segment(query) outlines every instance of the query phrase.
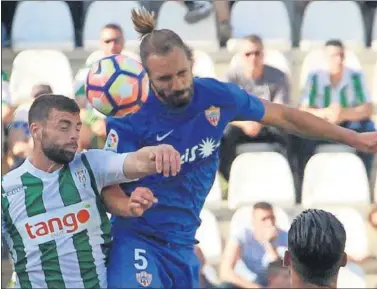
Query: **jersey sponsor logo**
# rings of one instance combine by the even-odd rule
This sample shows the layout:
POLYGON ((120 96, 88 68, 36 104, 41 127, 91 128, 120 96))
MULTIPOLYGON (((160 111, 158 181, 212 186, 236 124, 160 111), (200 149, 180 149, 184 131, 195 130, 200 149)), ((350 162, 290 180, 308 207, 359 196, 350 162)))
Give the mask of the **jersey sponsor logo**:
POLYGON ((89 201, 83 202, 51 211, 28 218, 15 224, 23 239, 26 239, 25 246, 31 246, 44 243, 56 239, 69 236, 86 230, 90 231, 92 229, 100 226, 101 221, 94 201, 89 201))
POLYGON ((26 186, 20 185, 2 194, 3 197, 8 197, 14 195, 18 193, 26 190, 27 188, 26 186))
POLYGON ((206 110, 205 111, 205 115, 210 124, 216 127, 218 124, 220 117, 220 108, 218 107, 212 106, 206 110))
POLYGON ((197 158, 198 156, 202 159, 206 158, 212 155, 215 151, 220 145, 220 141, 217 141, 212 138, 207 138, 202 140, 199 144, 185 150, 185 151, 181 156, 181 164, 194 162, 197 158))
POLYGON ((113 129, 111 129, 107 137, 106 142, 104 148, 105 150, 109 150, 115 152, 117 152, 117 149, 119 141, 119 137, 117 132, 113 129))
POLYGON ((145 287, 149 286, 151 282, 153 277, 152 274, 145 272, 147 271, 143 271, 139 273, 136 273, 136 278, 139 284, 140 284, 144 287, 145 287))
POLYGON ((171 134, 174 130, 172 130, 167 133, 161 136, 157 135, 156 138, 157 141, 159 142, 163 140, 171 134))
POLYGON ((86 209, 82 209, 76 213, 69 213, 60 218, 61 217, 54 217, 47 220, 39 222, 35 224, 30 224, 28 221, 25 225, 26 231, 29 237, 32 239, 50 234, 53 236, 58 235, 65 233, 71 233, 77 231, 79 223, 83 224, 87 222, 90 217, 90 212, 86 209))

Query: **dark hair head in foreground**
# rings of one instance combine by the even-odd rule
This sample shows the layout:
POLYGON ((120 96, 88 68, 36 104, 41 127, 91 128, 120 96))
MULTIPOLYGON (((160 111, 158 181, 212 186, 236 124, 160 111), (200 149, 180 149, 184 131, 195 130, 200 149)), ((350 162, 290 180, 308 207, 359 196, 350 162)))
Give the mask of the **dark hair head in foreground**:
POLYGON ((336 287, 338 273, 340 268, 346 265, 347 257, 345 252, 346 234, 345 230, 341 222, 332 214, 323 210, 311 209, 303 212, 293 221, 288 233, 288 250, 285 255, 284 259, 284 263, 291 270, 292 288, 304 288, 305 286, 336 287))

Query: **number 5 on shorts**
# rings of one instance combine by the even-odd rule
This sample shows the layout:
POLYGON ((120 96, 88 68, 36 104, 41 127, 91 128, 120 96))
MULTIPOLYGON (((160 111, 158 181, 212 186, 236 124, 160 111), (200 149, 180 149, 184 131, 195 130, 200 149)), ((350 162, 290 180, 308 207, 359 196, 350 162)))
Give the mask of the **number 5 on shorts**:
POLYGON ((137 270, 144 270, 147 268, 148 264, 148 262, 146 258, 145 259, 146 250, 142 249, 135 249, 134 253, 135 261, 134 265, 137 270))

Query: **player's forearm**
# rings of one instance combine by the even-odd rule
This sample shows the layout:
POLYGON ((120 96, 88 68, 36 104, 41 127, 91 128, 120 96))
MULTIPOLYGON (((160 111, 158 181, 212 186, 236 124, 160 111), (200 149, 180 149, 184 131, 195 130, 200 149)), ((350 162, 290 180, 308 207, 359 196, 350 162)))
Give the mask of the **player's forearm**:
POLYGON ((152 164, 145 161, 145 158, 141 158, 139 150, 128 154, 123 164, 123 171, 126 177, 131 180, 136 179, 142 178, 149 175, 156 173, 156 167, 153 162, 152 164))
POLYGON ((307 112, 316 116, 323 119, 324 117, 325 119, 325 115, 326 109, 324 108, 315 108, 303 106, 304 107, 300 107, 300 110, 307 112))
POLYGON ((373 112, 373 105, 370 103, 366 103, 353 108, 347 108, 343 109, 341 114, 341 118, 346 121, 355 121, 355 122, 368 119, 372 116, 373 112))
POLYGON ((260 285, 249 281, 239 276, 233 271, 232 271, 225 274, 222 277, 223 282, 224 281, 230 283, 240 288, 261 288, 261 286, 260 285))
POLYGON ((117 186, 113 186, 109 187, 103 189, 102 194, 106 208, 113 215, 126 217, 131 215, 128 204, 130 198, 122 191, 120 187, 116 185, 117 186))
POLYGON ((295 109, 285 107, 282 112, 281 122, 277 123, 276 125, 293 133, 301 135, 312 138, 325 139, 333 140, 339 142, 352 146, 354 146, 356 142, 358 134, 355 132, 330 123, 309 113, 305 112, 295 109))

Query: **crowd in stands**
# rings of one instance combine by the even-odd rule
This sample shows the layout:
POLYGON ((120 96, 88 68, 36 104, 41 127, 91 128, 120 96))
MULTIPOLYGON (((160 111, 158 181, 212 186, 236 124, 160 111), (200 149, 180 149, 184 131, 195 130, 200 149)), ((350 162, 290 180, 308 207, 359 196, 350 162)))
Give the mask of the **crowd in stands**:
MULTIPOLYGON (((222 288, 289 288, 289 271, 283 265, 283 255, 288 245, 288 226, 277 217, 276 208, 272 203, 264 202, 257 202, 245 210, 242 218, 234 216, 231 223, 230 233, 219 264, 218 277, 214 277, 204 251, 199 245, 196 249, 202 266, 202 288, 211 288, 215 285, 222 288)), ((300 98, 299 108, 335 124, 360 132, 374 132, 372 93, 368 87, 363 72, 345 65, 346 45, 334 35, 334 39, 328 39, 322 48, 324 67, 308 73, 300 98)), ((300 205, 303 180, 306 166, 313 155, 320 152, 351 152, 360 157, 370 182, 374 183, 373 155, 354 151, 350 148, 322 141, 304 139, 272 127, 267 127, 255 122, 233 121, 226 129, 220 148, 220 164, 219 173, 226 183, 231 180, 232 166, 237 156, 247 152, 277 152, 287 159, 294 178, 295 202, 300 205)), ((250 34, 242 37, 224 80, 237 84, 250 94, 281 104, 292 105, 291 78, 286 72, 265 62, 266 49, 264 41, 259 34, 250 34)), ((15 100, 9 89, 9 82, 12 71, 2 71, 2 175, 18 167, 28 156, 33 147, 32 139, 28 128, 28 110, 33 100, 41 95, 54 92, 52 86, 46 82, 35 83, 27 99, 15 100)), ((103 115, 91 108, 86 99, 82 80, 74 83, 75 98, 80 107, 83 124, 81 131, 79 150, 103 147, 106 136, 105 120, 103 115)), ((218 25, 218 38, 221 46, 225 46, 232 34, 231 19, 231 8, 235 1, 180 1, 188 8, 184 20, 190 24, 200 22, 215 11, 218 25)), ((351 274, 353 264, 363 270, 364 274, 377 274, 377 207, 370 191, 371 208, 367 218, 368 252, 363 255, 348 253, 350 268, 347 274, 351 274)), ((89 65, 100 57, 113 54, 125 53, 123 49, 127 44, 127 36, 117 23, 110 23, 103 27, 99 36, 100 49, 92 59, 88 59, 76 75, 87 73, 89 65)), ((82 11, 88 8, 92 1, 66 1, 69 5, 73 18, 76 35, 76 46, 82 46, 81 36, 83 24, 82 11)), ((12 46, 10 35, 12 18, 18 2, 10 2, 6 5, 2 5, 2 47, 12 46)), ((377 1, 364 1, 359 4, 365 16, 365 27, 368 32, 367 45, 371 43, 371 21, 377 1)), ((294 1, 293 13, 300 23, 305 8, 310 1, 294 1)), ((158 14, 162 1, 151 1, 141 0, 141 4, 158 14)), ((130 56, 138 58, 129 51, 130 56)))

